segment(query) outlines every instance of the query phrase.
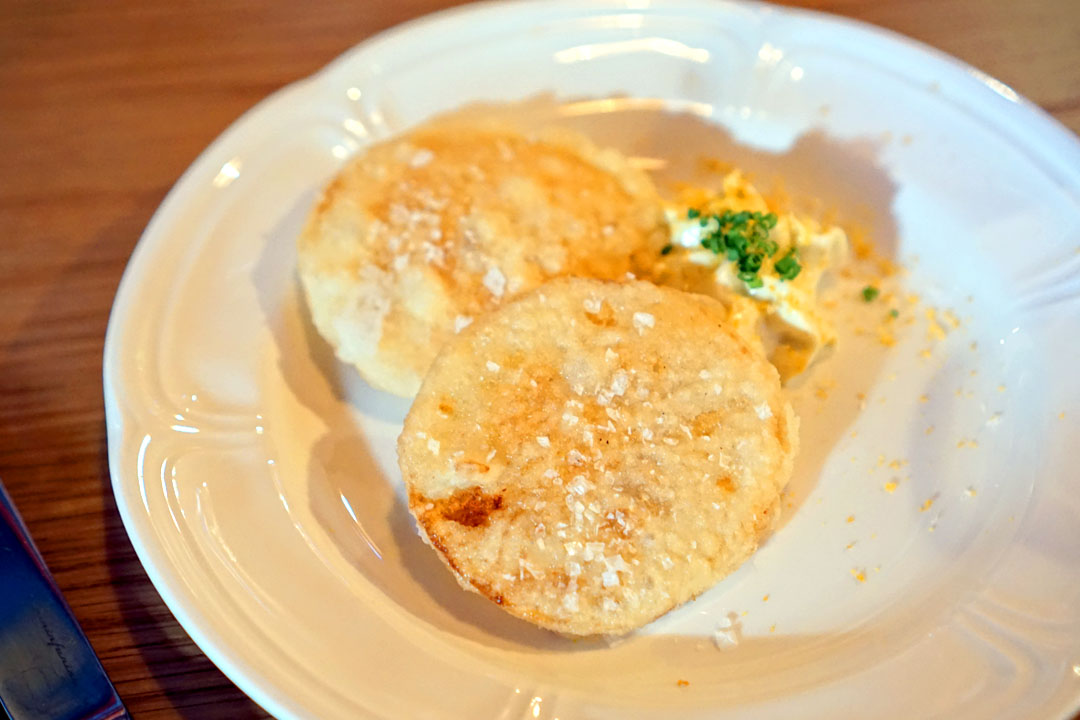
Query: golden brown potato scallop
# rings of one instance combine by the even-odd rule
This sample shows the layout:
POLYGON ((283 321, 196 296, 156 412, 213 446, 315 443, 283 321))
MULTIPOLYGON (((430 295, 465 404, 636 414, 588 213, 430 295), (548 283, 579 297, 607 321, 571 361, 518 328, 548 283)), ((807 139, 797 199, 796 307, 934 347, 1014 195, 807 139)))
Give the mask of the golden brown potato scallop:
POLYGON ((552 278, 569 275, 619 279, 653 261, 664 242, 665 226, 655 189, 648 177, 615 151, 599 149, 580 135, 554 129, 527 136, 505 127, 443 119, 367 149, 348 164, 323 192, 299 240, 299 271, 314 323, 342 360, 355 365, 372 386, 403 396, 413 396, 439 348, 464 327, 499 304, 552 278))
POLYGON ((481 593, 513 615, 568 635, 617 634, 635 629, 701 593, 747 560, 774 523, 796 450, 797 421, 780 388, 777 371, 725 326, 726 309, 715 299, 641 282, 615 283, 560 278, 476 320, 444 347, 418 393, 399 440, 399 460, 412 509, 424 536, 464 587, 481 593))

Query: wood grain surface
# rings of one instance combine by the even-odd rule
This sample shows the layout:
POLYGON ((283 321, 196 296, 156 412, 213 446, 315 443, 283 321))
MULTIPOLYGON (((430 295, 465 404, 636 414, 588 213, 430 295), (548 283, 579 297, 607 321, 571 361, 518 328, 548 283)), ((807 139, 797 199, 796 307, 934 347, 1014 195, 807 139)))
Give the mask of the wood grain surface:
MULTIPOLYGON (((6 0, 0 6, 0 477, 8 487, 70 603, 135 718, 237 719, 266 717, 203 656, 174 621, 138 563, 117 514, 108 483, 101 381, 101 358, 108 313, 127 258, 163 195, 201 150, 245 110, 280 86, 308 75, 352 45, 389 26, 450 4, 433 0, 374 0, 355 2, 117 0, 97 3, 6 0)), ((867 21, 904 33, 955 55, 1011 85, 1075 131, 1080 131, 1080 3, 1075 0, 823 0, 801 4, 867 21)))

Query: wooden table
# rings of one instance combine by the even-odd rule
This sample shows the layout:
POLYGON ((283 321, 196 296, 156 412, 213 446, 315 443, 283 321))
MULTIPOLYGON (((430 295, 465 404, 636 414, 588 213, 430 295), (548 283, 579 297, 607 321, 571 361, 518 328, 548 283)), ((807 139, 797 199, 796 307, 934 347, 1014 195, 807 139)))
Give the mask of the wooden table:
MULTIPOLYGON (((434 0, 370 0, 364 3, 196 0, 190 3, 131 0, 91 3, 8 0, 0 6, 0 472, 74 610, 135 718, 241 719, 265 716, 198 651, 165 608, 138 562, 119 519, 109 486, 101 385, 101 355, 108 314, 121 272, 140 234, 168 189, 197 154, 243 111, 282 85, 306 76, 355 43, 384 28, 451 3, 434 0)), ((925 41, 990 73, 1036 102, 1074 131, 1080 131, 1080 4, 1072 0, 812 0, 803 4, 872 22, 925 41)))

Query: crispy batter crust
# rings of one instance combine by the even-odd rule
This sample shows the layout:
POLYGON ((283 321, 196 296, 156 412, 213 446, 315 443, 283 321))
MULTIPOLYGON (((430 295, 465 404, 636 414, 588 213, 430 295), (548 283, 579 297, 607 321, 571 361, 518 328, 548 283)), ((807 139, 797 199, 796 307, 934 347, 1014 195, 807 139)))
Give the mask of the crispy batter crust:
POLYGON ((616 279, 645 268, 665 241, 661 208, 650 180, 615 151, 601 150, 581 136, 558 129, 527 136, 502 126, 457 122, 448 117, 367 149, 340 172, 320 197, 299 240, 299 272, 316 327, 344 361, 354 364, 371 385, 406 397, 414 394, 441 345, 476 317, 554 277, 572 275, 616 279))
POLYGON ((774 523, 796 449, 797 420, 781 391, 776 370, 724 325, 725 309, 715 300, 641 282, 620 284, 581 279, 556 280, 478 320, 445 346, 424 382, 399 438, 399 458, 412 509, 424 534, 463 586, 480 592, 511 613, 542 626, 570 635, 615 634, 631 631, 701 593, 744 562, 774 523))

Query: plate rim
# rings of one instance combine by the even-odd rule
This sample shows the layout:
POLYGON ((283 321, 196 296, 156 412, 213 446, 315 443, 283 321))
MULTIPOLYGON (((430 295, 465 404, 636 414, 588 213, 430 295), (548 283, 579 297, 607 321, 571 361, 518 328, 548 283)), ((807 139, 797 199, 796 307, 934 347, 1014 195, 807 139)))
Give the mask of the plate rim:
MULTIPOLYGON (((119 395, 124 382, 117 371, 123 351, 120 337, 131 316, 140 278, 154 251, 163 245, 170 214, 179 211, 180 197, 195 180, 197 172, 230 143, 256 118, 270 115, 279 107, 307 92, 315 91, 336 72, 378 49, 406 41, 415 31, 506 12, 534 12, 538 8, 564 18, 604 10, 615 13, 638 11, 644 6, 634 0, 559 0, 543 3, 515 3, 508 0, 486 0, 427 14, 379 32, 345 50, 315 72, 275 90, 238 116, 193 160, 167 192, 139 238, 125 266, 109 314, 103 352, 102 377, 106 422, 110 484, 124 528, 141 564, 159 596, 188 636, 231 682, 266 711, 278 718, 307 718, 306 711, 278 687, 261 682, 231 645, 203 631, 196 617, 197 613, 179 587, 183 580, 164 559, 147 517, 132 510, 132 478, 122 465, 126 443, 125 428, 131 420, 119 395)), ((1003 102, 1027 124, 1037 121, 1038 127, 1031 130, 1024 143, 1008 136, 1015 149, 1024 150, 1040 145, 1057 149, 1063 159, 1074 155, 1080 168, 1080 139, 1040 106, 985 72, 941 50, 894 31, 864 21, 815 10, 736 0, 652 0, 643 7, 668 9, 675 12, 723 12, 735 9, 785 17, 804 18, 843 28, 922 56, 954 77, 977 83, 973 90, 992 102, 1003 102)), ((1080 189, 1079 170, 1070 189, 1076 194, 1080 189)), ((1076 692, 1072 713, 1080 709, 1080 691, 1076 692)), ((381 717, 364 709, 365 717, 381 717)))

